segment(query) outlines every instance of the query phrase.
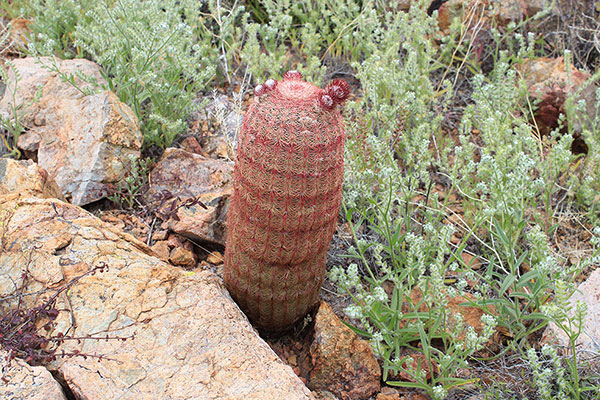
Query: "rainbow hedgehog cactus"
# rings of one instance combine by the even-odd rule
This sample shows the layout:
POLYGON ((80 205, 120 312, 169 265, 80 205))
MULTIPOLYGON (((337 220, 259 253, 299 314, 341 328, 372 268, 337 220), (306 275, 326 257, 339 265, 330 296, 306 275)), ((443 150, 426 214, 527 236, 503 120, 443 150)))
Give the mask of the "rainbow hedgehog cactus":
POLYGON ((228 213, 228 233, 225 256, 224 281, 231 294, 243 310, 258 327, 270 331, 285 330, 308 313, 318 300, 319 291, 325 275, 325 262, 327 250, 335 229, 342 193, 344 134, 342 117, 337 107, 349 96, 349 86, 343 79, 334 80, 323 89, 303 80, 299 71, 287 71, 281 81, 270 79, 255 88, 255 98, 245 115, 239 141, 234 176, 234 194, 228 213))

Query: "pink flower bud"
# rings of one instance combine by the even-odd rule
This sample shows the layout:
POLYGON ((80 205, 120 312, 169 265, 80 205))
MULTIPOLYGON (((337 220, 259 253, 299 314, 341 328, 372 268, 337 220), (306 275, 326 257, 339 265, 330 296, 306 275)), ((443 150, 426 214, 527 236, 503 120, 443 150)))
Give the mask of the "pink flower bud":
POLYGON ((285 80, 302 80, 303 78, 302 74, 299 72, 295 70, 291 70, 284 73, 283 78, 285 80))
POLYGON ((256 96, 262 96, 265 92, 265 86, 261 84, 260 84, 255 87, 254 92, 256 96))
POLYGON ((264 84, 264 85, 267 90, 271 90, 275 88, 277 84, 277 81, 273 79, 268 79, 264 84))

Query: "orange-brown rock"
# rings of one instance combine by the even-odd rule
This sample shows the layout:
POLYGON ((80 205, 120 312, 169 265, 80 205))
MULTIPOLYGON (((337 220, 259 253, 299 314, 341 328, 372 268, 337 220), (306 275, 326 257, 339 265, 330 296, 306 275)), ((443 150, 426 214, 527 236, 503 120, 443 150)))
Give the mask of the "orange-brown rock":
POLYGON ((224 259, 223 260, 223 256, 220 252, 216 251, 212 251, 208 256, 206 260, 208 262, 215 265, 219 265, 223 263, 224 259))
POLYGON ((378 394, 377 395, 376 400, 400 400, 400 397, 398 392, 396 389, 392 388, 386 386, 382 388, 380 393, 378 394))
POLYGON ((166 240, 159 240, 152 245, 151 248, 159 258, 163 261, 167 262, 169 261, 170 251, 168 243, 166 240))
POLYGON ((505 0, 501 1, 489 0, 448 0, 440 5, 438 12, 438 24, 442 32, 447 32, 454 18, 459 18, 462 23, 463 28, 472 31, 483 28, 488 29, 494 24, 506 25, 511 22, 519 22, 534 15, 538 12, 543 10, 545 5, 544 0, 505 0))
POLYGON ((15 92, 14 96, 4 96, 0 101, 0 114, 9 115, 12 107, 23 107, 21 124, 30 128, 18 138, 17 146, 25 142, 28 151, 37 153, 38 164, 48 172, 62 190, 64 196, 76 205, 84 205, 103 198, 110 188, 118 184, 129 170, 132 162, 139 157, 142 138, 137 118, 131 109, 119 100, 115 94, 109 91, 99 90, 91 84, 76 78, 77 88, 62 79, 59 73, 50 70, 55 67, 61 74, 68 76, 79 73, 104 84, 99 65, 85 59, 59 60, 44 58, 27 57, 13 60, 13 68, 9 69, 6 93, 15 92), (39 91, 40 97, 34 102, 39 91), (17 83, 16 72, 20 77, 17 83))
POLYGON ((224 245, 226 232, 225 223, 226 211, 229 199, 233 191, 232 184, 233 163, 220 160, 211 159, 176 148, 168 148, 151 172, 151 186, 146 196, 150 203, 160 207, 161 195, 166 191, 175 197, 162 204, 163 210, 168 210, 172 202, 178 198, 182 201, 192 198, 198 198, 206 205, 206 209, 199 204, 178 208, 174 214, 168 219, 168 228, 177 233, 195 240, 204 241, 224 245))
POLYGON ((0 195, 10 193, 8 192, 16 193, 23 195, 35 196, 43 198, 52 198, 63 199, 62 192, 56 183, 43 168, 31 161, 19 161, 7 158, 0 158, 0 195))
MULTIPOLYGON (((479 335, 483 330, 483 325, 481 318, 485 313, 481 308, 474 306, 468 304, 476 299, 471 293, 463 293, 465 294, 452 297, 447 296, 448 325, 446 327, 447 333, 452 333, 456 326, 453 315, 460 314, 466 326, 470 326, 474 328, 475 332, 479 335)), ((423 298, 423 293, 419 287, 415 287, 411 292, 410 296, 412 305, 419 304, 423 298)), ((465 340, 466 330, 462 330, 455 339, 461 341, 465 340)), ((420 306, 418 311, 423 312, 429 311, 427 305, 423 302, 420 306)), ((409 312, 409 305, 405 304, 403 308, 404 312, 409 312)))
POLYGON ((198 154, 202 155, 203 152, 201 147, 196 138, 192 136, 190 136, 186 138, 181 142, 181 148, 186 151, 190 153, 198 154))
POLYGON ((315 327, 314 340, 310 347, 310 354, 313 367, 308 380, 308 386, 313 390, 323 389, 331 392, 343 400, 352 400, 367 399, 380 389, 381 370, 368 342, 358 337, 354 332, 341 322, 327 303, 321 302, 319 309, 315 317, 315 327))
MULTIPOLYGON (((191 399, 272 400, 308 400, 311 394, 289 366, 285 365, 259 336, 225 290, 220 279, 208 271, 189 272, 163 262, 143 243, 102 221, 80 208, 55 199, 19 198, 9 194, 0 197, 0 298, 14 291, 14 282, 18 282, 27 267, 32 278, 27 289, 33 292, 47 288, 56 288, 100 263, 107 263, 108 270, 81 279, 57 300, 58 317, 49 334, 67 333, 74 336, 103 335, 130 337, 126 340, 98 340, 66 341, 57 349, 103 355, 103 359, 78 357, 60 358, 49 366, 65 380, 77 399, 118 400, 191 399), (32 246, 43 244, 39 249, 32 246)), ((34 302, 34 296, 27 296, 26 303, 34 302)), ((4 399, 3 387, 0 383, 0 397, 4 399)), ((45 399, 61 399, 48 395, 45 399)))
POLYGON ((8 30, 8 35, 3 43, 0 43, 0 51, 2 54, 21 55, 27 50, 27 45, 31 31, 30 25, 32 21, 24 18, 16 18, 7 23, 3 19, 0 22, 0 34, 8 30))
MULTIPOLYGON (((563 57, 553 58, 542 57, 534 60, 527 60, 522 64, 517 66, 520 76, 526 81, 530 96, 539 102, 535 114, 535 122, 537 127, 542 135, 546 135, 559 126, 559 114, 565 114, 564 106, 566 98, 580 88, 591 77, 588 73, 579 71, 571 65, 568 72, 563 57)), ((596 100, 595 95, 595 87, 593 86, 581 93, 580 98, 586 101, 587 105, 586 112, 589 117, 595 115, 596 100)), ((579 121, 566 121, 577 125, 579 121)))
POLYGON ((45 367, 39 366, 33 367, 19 359, 15 359, 9 362, 7 361, 8 353, 4 350, 0 348, 0 376, 3 380, 0 386, 0 398, 4 400, 66 400, 62 390, 59 384, 45 367))
POLYGON ((196 258, 194 253, 182 247, 176 247, 171 250, 169 257, 169 261, 174 265, 184 267, 191 267, 195 266, 196 262, 196 258))

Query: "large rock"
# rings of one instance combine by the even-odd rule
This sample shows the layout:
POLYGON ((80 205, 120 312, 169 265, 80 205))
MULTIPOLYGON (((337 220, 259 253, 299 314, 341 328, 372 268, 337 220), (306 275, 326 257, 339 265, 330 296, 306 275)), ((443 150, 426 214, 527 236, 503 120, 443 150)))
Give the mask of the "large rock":
POLYGON ((524 20, 529 17, 532 17, 551 5, 552 0, 511 0, 509 1, 503 0, 497 2, 498 7, 497 12, 497 17, 501 23, 506 24, 513 22, 519 22, 524 20))
POLYGON ((57 299, 57 308, 61 311, 50 333, 55 335, 62 331, 76 337, 95 336, 132 337, 128 339, 66 341, 58 348, 67 352, 78 351, 90 355, 103 355, 102 359, 91 357, 60 358, 50 366, 57 371, 79 399, 109 400, 176 399, 309 399, 310 393, 289 366, 285 365, 257 334, 223 287, 220 279, 208 271, 187 272, 160 261, 145 244, 104 223, 78 207, 52 199, 23 198, 11 193, 0 198, 0 298, 11 291, 26 267, 31 275, 28 291, 36 292, 44 288, 57 288, 104 262, 108 267, 107 271, 82 278, 57 299))
POLYGON ((0 377, 4 380, 0 385, 0 398, 4 400, 66 400, 64 395, 60 386, 47 369, 39 366, 33 367, 18 358, 7 362, 8 353, 4 350, 0 348, 0 377))
MULTIPOLYGON (((536 125, 542 135, 548 134, 554 129, 558 127, 560 114, 566 114, 564 106, 566 98, 574 93, 582 87, 590 77, 588 73, 577 70, 572 64, 567 72, 564 57, 552 58, 543 57, 538 59, 528 60, 517 67, 521 75, 526 81, 530 95, 539 101, 535 116, 536 125)), ((596 107, 595 85, 580 92, 579 99, 586 101, 586 114, 578 117, 594 119, 597 111, 596 107)), ((574 124, 575 130, 581 130, 580 121, 567 121, 574 124)))
POLYGON ((23 161, 19 161, 8 158, 0 158, 0 195, 7 194, 10 192, 17 193, 24 195, 35 196, 43 198, 54 198, 63 199, 62 193, 54 180, 49 175, 46 171, 30 160, 23 161))
MULTIPOLYGON (((587 280, 580 284, 577 291, 571 296, 570 302, 574 308, 578 301, 587 305, 587 316, 583 330, 576 342, 578 350, 583 351, 588 351, 597 354, 600 352, 600 269, 595 269, 587 280)), ((547 327, 544 333, 543 341, 563 347, 569 348, 570 344, 569 340, 565 332, 558 328, 554 323, 550 323, 547 327)), ((600 357, 595 361, 600 367, 600 357)))
POLYGON ((360 338, 349 328, 341 322, 327 303, 321 302, 319 309, 315 317, 315 335, 314 340, 310 347, 310 354, 313 368, 310 373, 308 386, 313 390, 327 390, 344 400, 352 400, 367 399, 380 389, 381 370, 378 363, 375 359, 371 348, 368 342, 360 338))
POLYGON ((70 75, 82 74, 104 84, 98 65, 90 61, 81 59, 71 60, 54 60, 47 58, 27 58, 14 60, 15 71, 11 69, 5 94, 0 103, 0 114, 9 115, 12 105, 23 106, 22 123, 30 129, 19 138, 18 145, 28 151, 37 151, 37 161, 56 181, 67 199, 77 205, 87 204, 104 197, 109 187, 118 183, 130 168, 132 160, 139 157, 142 139, 137 119, 131 109, 120 101, 112 92, 102 91, 88 96, 82 93, 96 88, 76 77, 77 87, 61 79, 70 75), (36 94, 41 90, 41 97, 34 102, 36 94), (18 83, 14 76, 17 70, 20 77, 18 83), (58 71, 51 71, 55 66, 58 71))
MULTIPOLYGON (((447 33, 453 19, 458 18, 462 21, 462 25, 469 30, 478 30, 482 28, 488 29, 498 24, 502 25, 506 25, 512 22, 519 22, 533 16, 547 7, 551 4, 551 0, 449 0, 444 2, 436 1, 432 1, 438 8, 438 23, 442 31, 447 33)), ((556 9, 551 11, 556 13, 556 9)))
MULTIPOLYGON (((233 163, 220 160, 211 159, 176 148, 168 148, 153 169, 150 176, 151 186, 146 195, 149 202, 160 206, 161 194, 165 191, 170 192, 174 197, 183 200, 191 198, 198 198, 208 207, 205 208, 198 204, 187 207, 180 207, 174 215, 168 219, 168 228, 175 232, 192 239, 224 245, 226 234, 226 212, 229 200, 233 190, 232 181, 233 163)), ((169 210, 172 200, 162 205, 163 210, 169 210)))

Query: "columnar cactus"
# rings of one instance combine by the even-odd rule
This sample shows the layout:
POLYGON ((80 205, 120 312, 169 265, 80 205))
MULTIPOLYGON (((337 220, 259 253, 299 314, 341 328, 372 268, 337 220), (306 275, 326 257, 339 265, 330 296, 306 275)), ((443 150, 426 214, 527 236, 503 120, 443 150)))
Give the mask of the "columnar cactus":
POLYGON ((253 322, 260 328, 271 331, 283 331, 306 314, 317 301, 320 287, 324 278, 326 253, 334 231, 341 201, 344 137, 342 117, 336 106, 344 101, 349 93, 348 84, 342 80, 334 80, 323 89, 302 80, 300 73, 289 70, 282 81, 269 80, 255 88, 255 97, 244 118, 239 141, 234 176, 234 194, 228 213, 228 233, 225 256, 224 281, 230 293, 253 322))

